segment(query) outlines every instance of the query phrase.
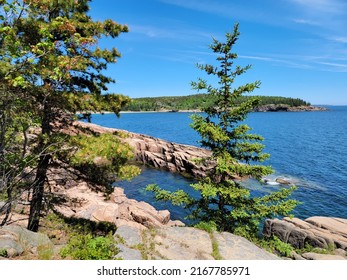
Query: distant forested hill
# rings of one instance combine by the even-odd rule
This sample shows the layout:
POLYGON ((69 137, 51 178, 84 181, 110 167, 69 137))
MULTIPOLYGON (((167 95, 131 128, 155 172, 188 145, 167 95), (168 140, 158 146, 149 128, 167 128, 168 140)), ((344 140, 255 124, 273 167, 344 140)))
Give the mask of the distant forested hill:
MULTIPOLYGON (((121 109, 124 111, 160 111, 167 110, 171 111, 190 110, 198 110, 207 105, 213 103, 213 99, 205 94, 197 94, 193 95, 183 96, 159 97, 134 98, 131 103, 121 109)), ((275 96, 257 96, 260 100, 260 106, 269 105, 269 104, 278 105, 283 104, 287 105, 291 107, 306 106, 310 106, 310 103, 298 98, 291 98, 275 96)), ((240 103, 251 97, 242 97, 237 101, 240 103)))

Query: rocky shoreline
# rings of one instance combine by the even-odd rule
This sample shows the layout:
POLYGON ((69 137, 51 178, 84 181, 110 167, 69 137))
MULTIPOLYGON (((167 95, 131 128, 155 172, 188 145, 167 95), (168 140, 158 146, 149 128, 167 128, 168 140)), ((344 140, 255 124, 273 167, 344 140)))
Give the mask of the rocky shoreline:
MULTIPOLYGON (((83 180, 83 176, 76 170, 57 160, 48 173, 49 194, 54 197, 59 198, 60 203, 55 205, 55 211, 66 217, 85 219, 98 222, 102 221, 114 223, 118 227, 114 237, 121 252, 117 257, 125 259, 232 259, 279 259, 279 257, 264 250, 244 238, 225 232, 216 232, 208 233, 198 229, 185 226, 183 222, 171 220, 169 211, 164 209, 159 210, 145 202, 127 198, 123 189, 116 187, 111 195, 106 200, 101 186, 91 185, 83 180), (219 254, 217 258, 212 247, 218 248, 219 254)), ((329 254, 305 253, 301 255, 294 253, 290 259, 347 259, 347 220, 328 217, 314 217, 303 221, 298 219, 266 220, 264 228, 264 236, 275 236, 297 248, 301 249, 307 244, 311 246, 323 248, 332 246, 336 249, 329 254)), ((178 172, 196 177, 203 176, 209 167, 195 165, 194 159, 208 156, 211 152, 196 147, 168 142, 163 140, 148 136, 134 133, 126 132, 127 136, 124 140, 134 148, 136 161, 173 172, 178 172)), ((32 233, 24 229, 27 218, 28 207, 26 202, 16 206, 16 212, 11 217, 7 226, 0 228, 0 252, 6 252, 7 257, 16 258, 24 252, 25 248, 35 254, 39 246, 54 246, 46 235, 32 233), (29 248, 24 245, 29 244, 29 248)), ((77 122, 69 129, 68 133, 112 133, 116 135, 123 130, 107 128, 87 123, 77 122)))
MULTIPOLYGON (((252 111, 255 112, 309 112, 324 111, 328 111, 329 109, 325 107, 319 106, 315 106, 311 105, 307 106, 302 105, 300 106, 291 106, 287 104, 269 104, 265 105, 258 106, 252 111)), ((201 113, 202 111, 198 109, 175 110, 169 109, 158 109, 160 110, 152 111, 123 111, 119 112, 122 114, 137 113, 172 113, 176 112, 183 113, 201 113)), ((106 111, 98 112, 87 112, 79 111, 75 113, 78 115, 85 114, 90 115, 94 113, 107 114, 113 114, 115 113, 106 111)))
POLYGON ((267 105, 265 105, 259 106, 255 108, 254 112, 310 112, 323 111, 327 111, 328 109, 324 107, 316 106, 290 106, 286 104, 279 104, 277 105, 271 104, 267 105))
POLYGON ((209 156, 211 152, 205 149, 193 146, 175 143, 145 135, 112 128, 107 128, 94 124, 82 122, 74 122, 73 129, 69 129, 68 133, 75 133, 80 130, 95 133, 93 134, 111 133, 116 135, 121 132, 127 136, 123 140, 129 144, 134 149, 135 157, 134 159, 139 163, 147 165, 155 168, 162 169, 172 172, 176 172, 197 178, 204 176, 205 172, 214 164, 211 162, 207 162, 199 165, 194 162, 194 159, 205 158, 209 156))
MULTIPOLYGON (((291 106, 287 104, 268 104, 266 105, 261 105, 256 107, 253 111, 254 112, 311 112, 324 111, 328 111, 327 107, 309 105, 307 106, 302 105, 300 106, 291 106)), ((202 112, 198 109, 184 110, 176 110, 160 109, 162 110, 152 111, 121 111, 121 113, 170 113, 174 112, 191 113, 197 113, 202 112)), ((108 112, 102 112, 105 113, 110 113, 108 112)))
MULTIPOLYGON (((227 259, 275 260, 281 258, 264 250, 242 237, 225 232, 220 233, 216 232, 210 233, 196 228, 186 227, 182 221, 171 221, 169 210, 158 210, 146 202, 130 199, 125 196, 123 189, 117 187, 106 201, 103 192, 98 192, 98 186, 90 185, 82 179, 78 171, 61 163, 57 162, 49 172, 48 179, 51 190, 50 195, 58 197, 61 202, 54 205, 54 211, 65 217, 80 219, 85 219, 98 222, 110 222, 118 226, 113 238, 121 252, 114 257, 130 260, 142 260, 147 259, 160 260, 164 259, 179 260, 200 260, 227 259), (219 252, 218 257, 214 255, 216 246, 219 252)), ((54 245, 46 234, 29 232, 26 228, 28 210, 24 203, 17 206, 16 211, 21 213, 12 215, 7 225, 0 228, 0 251, 3 255, 0 259, 22 259, 21 254, 30 254, 34 259, 42 248, 56 252, 62 247, 54 245)))

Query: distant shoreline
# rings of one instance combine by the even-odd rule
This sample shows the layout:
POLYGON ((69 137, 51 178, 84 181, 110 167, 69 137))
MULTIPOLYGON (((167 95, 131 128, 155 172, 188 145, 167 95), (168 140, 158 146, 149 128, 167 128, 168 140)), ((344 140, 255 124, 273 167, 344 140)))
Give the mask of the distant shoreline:
MULTIPOLYGON (((323 106, 298 106, 292 107, 288 105, 284 104, 275 105, 271 104, 267 105, 258 106, 253 112, 311 112, 324 111, 328 111, 329 109, 323 106)), ((122 114, 126 114, 147 113, 201 113, 202 111, 197 109, 193 109, 191 110, 168 110, 146 111, 121 111, 118 113, 122 114)), ((76 112, 76 115, 85 114, 115 114, 112 112, 107 111, 103 111, 101 112, 76 112)))

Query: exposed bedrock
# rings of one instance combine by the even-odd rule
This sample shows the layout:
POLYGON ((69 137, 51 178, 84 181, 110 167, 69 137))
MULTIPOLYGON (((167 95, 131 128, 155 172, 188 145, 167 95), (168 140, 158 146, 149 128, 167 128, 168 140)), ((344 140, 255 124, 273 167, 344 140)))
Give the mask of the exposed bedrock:
POLYGON ((321 248, 328 248, 334 246, 339 249, 347 251, 347 219, 328 217, 315 216, 302 220, 295 218, 283 218, 283 220, 275 219, 265 221, 263 232, 264 236, 272 236, 274 235, 278 237, 283 241, 290 244, 294 247, 300 249, 308 245, 321 248))
POLYGON ((86 129, 95 133, 112 133, 116 134, 120 132, 125 132, 127 136, 124 140, 126 142, 134 148, 135 156, 136 161, 153 167, 167 170, 173 172, 177 172, 193 176, 193 177, 198 178, 204 175, 205 173, 213 164, 211 161, 204 164, 197 164, 194 160, 208 157, 211 153, 210 151, 193 146, 175 143, 145 135, 112 128, 107 128, 93 124, 81 122, 75 122, 74 126, 78 129, 86 129))

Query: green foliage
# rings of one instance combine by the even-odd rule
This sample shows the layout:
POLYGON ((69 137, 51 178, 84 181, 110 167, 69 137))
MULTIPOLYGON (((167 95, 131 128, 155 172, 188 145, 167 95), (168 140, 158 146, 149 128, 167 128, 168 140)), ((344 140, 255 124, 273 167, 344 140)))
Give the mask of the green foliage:
POLYGON ((46 244, 44 245, 39 245, 37 248, 38 259, 41 260, 49 260, 53 259, 54 253, 54 249, 52 245, 50 244, 46 244))
POLYGON ((278 254, 283 257, 290 257, 292 256, 292 252, 296 250, 289 244, 282 241, 277 237, 275 236, 270 237, 272 238, 263 239, 259 244, 260 246, 269 251, 273 253, 278 254))
POLYGON ((74 234, 70 239, 67 244, 60 252, 61 256, 65 258, 69 257, 75 260, 109 260, 114 259, 119 252, 118 248, 117 248, 113 237, 111 234, 104 237, 102 236, 94 237, 90 234, 74 234))
POLYGON ((7 250, 5 249, 0 249, 0 257, 8 258, 6 257, 8 257, 7 250))
POLYGON ((155 196, 156 200, 166 201, 170 201, 174 205, 183 205, 188 204, 193 201, 190 197, 190 196, 186 194, 183 190, 178 190, 175 192, 171 192, 161 189, 158 185, 154 184, 151 184, 146 187, 146 191, 150 191, 155 193, 155 196))
POLYGON ((36 143, 34 138, 29 139, 29 128, 36 125, 34 112, 30 110, 30 101, 24 95, 22 91, 15 91, 11 90, 4 84, 0 84, 0 172, 0 198, 6 202, 0 209, 1 213, 5 212, 6 214, 0 224, 1 225, 5 223, 11 210, 13 204, 30 185, 29 181, 20 180, 23 173, 28 176, 32 175, 34 166, 37 162, 38 156, 30 153, 29 144, 32 150, 36 143))
POLYGON ((235 79, 249 70, 250 66, 241 67, 233 65, 238 54, 232 53, 232 49, 239 36, 238 26, 236 24, 232 33, 226 33, 226 42, 220 42, 214 39, 210 47, 216 55, 217 66, 208 64, 197 66, 208 75, 217 76, 219 87, 215 87, 201 78, 196 82, 192 82, 193 88, 206 94, 209 99, 213 100, 213 104, 207 104, 203 109, 204 115, 196 114, 192 116, 192 128, 201 135, 201 144, 212 151, 212 155, 206 160, 215 162, 214 168, 210 169, 208 174, 190 187, 199 192, 201 198, 195 199, 185 192, 181 190, 174 192, 165 191, 156 186, 150 186, 148 189, 154 192, 158 200, 171 200, 175 204, 180 205, 191 210, 190 218, 204 223, 216 225, 217 230, 231 232, 252 239, 258 239, 259 224, 266 218, 288 214, 297 204, 296 200, 287 199, 296 187, 283 189, 262 197, 253 196, 250 191, 242 185, 242 179, 253 178, 259 180, 264 176, 272 173, 271 167, 259 164, 268 158, 268 154, 262 152, 264 146, 262 142, 264 137, 249 133, 251 128, 244 123, 247 116, 259 103, 259 99, 252 97, 245 99, 242 103, 237 102, 243 94, 250 93, 260 86, 260 82, 248 83, 238 87, 233 87, 235 79))
POLYGON ((105 236, 110 233, 114 234, 118 228, 113 223, 109 222, 97 222, 80 218, 73 218, 75 217, 69 218, 65 217, 55 214, 51 213, 44 219, 45 227, 42 229, 49 228, 62 230, 65 234, 69 236, 73 234, 86 234, 91 233, 95 236, 105 236))
POLYGON ((105 133, 98 136, 77 136, 71 138, 71 145, 78 148, 70 157, 70 163, 75 167, 81 170, 94 182, 108 186, 114 181, 118 179, 123 180, 129 180, 136 176, 140 173, 140 169, 137 166, 126 163, 134 156, 132 148, 126 143, 122 142, 121 138, 109 133, 105 133))
POLYGON ((198 222, 195 226, 194 224, 194 227, 205 231, 211 234, 212 233, 215 231, 217 231, 217 226, 214 221, 207 222, 203 221, 198 222))
POLYGON ((219 245, 218 241, 215 238, 213 234, 210 234, 210 236, 212 244, 212 254, 211 254, 214 259, 217 260, 221 260, 223 259, 221 253, 220 255, 219 245))
MULTIPOLYGON (((118 252, 113 236, 117 229, 113 223, 105 222, 97 222, 80 218, 69 218, 53 213, 49 213, 46 218, 42 220, 43 225, 40 229, 40 231, 48 235, 54 244, 67 244, 59 252, 61 257, 73 259, 114 259, 114 257, 118 252)), ((40 258, 49 256, 49 251, 43 251, 40 258)))
POLYGON ((322 254, 335 254, 334 252, 336 249, 336 245, 334 244, 328 244, 328 247, 324 248, 315 247, 308 243, 305 243, 305 244, 304 248, 298 249, 296 249, 296 252, 301 255, 304 253, 313 252, 313 253, 322 254))
MULTIPOLYGON (((124 111, 154 111, 167 110, 171 111, 182 110, 202 110, 204 107, 213 105, 215 101, 213 97, 203 93, 201 94, 197 94, 185 96, 174 96, 152 97, 134 98, 131 102, 121 108, 124 111)), ((288 105, 292 107, 303 106, 307 106, 311 104, 299 98, 292 98, 276 96, 255 96, 259 101, 259 106, 272 104, 277 105, 284 104, 288 105)), ((239 105, 254 97, 250 96, 241 96, 235 99, 235 104, 239 105)))
MULTIPOLYGON (((48 169, 52 161, 52 155, 57 149, 55 139, 55 135, 60 128, 68 126, 73 119, 72 115, 77 111, 98 111, 107 110, 118 114, 121 107, 131 100, 124 96, 112 94, 102 94, 108 90, 107 85, 115 81, 112 77, 105 75, 108 65, 116 62, 120 55, 116 48, 101 48, 98 41, 102 38, 117 38, 120 34, 128 31, 128 27, 109 19, 102 21, 94 21, 89 14, 89 0, 69 0, 65 1, 37 0, 33 1, 23 0, 0 1, 0 82, 13 92, 20 92, 29 105, 18 109, 31 113, 27 119, 35 119, 41 130, 36 148, 30 151, 37 157, 35 180, 32 186, 32 194, 28 229, 37 231, 42 207, 43 193, 48 169)), ((131 170, 126 168, 119 170, 119 174, 126 177, 131 170)))

